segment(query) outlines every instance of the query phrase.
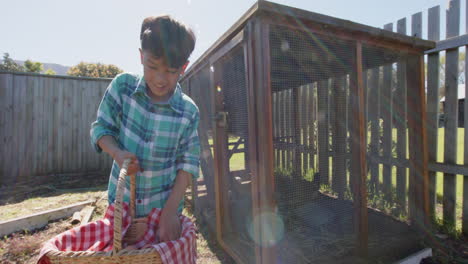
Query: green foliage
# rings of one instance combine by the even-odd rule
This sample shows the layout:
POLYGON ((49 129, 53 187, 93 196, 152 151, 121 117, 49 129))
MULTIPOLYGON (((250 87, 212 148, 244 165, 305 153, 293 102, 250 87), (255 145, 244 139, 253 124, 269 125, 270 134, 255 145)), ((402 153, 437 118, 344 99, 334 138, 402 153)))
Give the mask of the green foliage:
POLYGON ((51 69, 47 69, 44 73, 44 74, 49 75, 56 75, 56 72, 55 71, 51 69))
POLYGON ((73 76, 83 77, 106 78, 112 78, 119 74, 123 72, 121 69, 114 65, 110 64, 92 63, 80 62, 79 64, 72 67, 68 70, 67 74, 73 76))
POLYGON ((39 72, 43 71, 43 67, 42 63, 38 62, 34 62, 30 60, 26 60, 24 64, 24 69, 25 67, 26 72, 37 73, 41 73, 39 72))
POLYGON ((5 71, 19 72, 23 72, 25 71, 24 67, 18 64, 11 58, 10 59, 9 53, 4 53, 2 64, 0 64, 0 70, 5 71))

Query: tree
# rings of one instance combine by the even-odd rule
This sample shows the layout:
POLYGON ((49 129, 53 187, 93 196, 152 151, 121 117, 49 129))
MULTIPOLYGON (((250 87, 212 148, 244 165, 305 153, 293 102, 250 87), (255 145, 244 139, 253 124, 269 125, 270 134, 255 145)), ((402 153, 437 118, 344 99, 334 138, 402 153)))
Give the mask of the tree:
POLYGON ((25 71, 24 67, 18 64, 11 58, 10 59, 9 53, 4 53, 2 64, 0 64, 0 70, 5 71, 19 72, 23 72, 25 71))
POLYGON ((39 73, 43 71, 43 67, 42 63, 38 62, 34 62, 30 60, 26 60, 24 63, 24 65, 26 72, 39 73))
POLYGON ((82 77, 109 78, 113 78, 118 74, 124 71, 114 65, 110 64, 92 63, 80 62, 80 63, 70 68, 67 72, 68 75, 82 77))
POLYGON ((44 73, 44 74, 49 75, 56 75, 56 72, 53 70, 49 68, 50 69, 47 69, 44 73))

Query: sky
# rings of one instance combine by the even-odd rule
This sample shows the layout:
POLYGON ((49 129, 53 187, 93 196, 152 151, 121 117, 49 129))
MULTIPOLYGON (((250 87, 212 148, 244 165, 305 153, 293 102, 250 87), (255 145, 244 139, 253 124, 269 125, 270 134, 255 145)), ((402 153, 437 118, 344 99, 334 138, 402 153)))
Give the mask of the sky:
MULTIPOLYGON (((1 11, 0 20, 0 54, 8 52, 13 59, 18 60, 28 59, 45 63, 56 63, 71 67, 81 62, 113 64, 128 72, 142 73, 142 68, 139 56, 139 34, 142 20, 149 15, 169 14, 182 21, 193 29, 197 37, 196 47, 189 60, 193 62, 232 26, 256 1, 250 0, 137 0, 130 1, 112 0, 0 0, 1 11)), ((441 5, 441 21, 445 20, 445 11, 448 5, 449 0, 273 0, 277 3, 380 28, 385 24, 394 22, 406 16, 409 24, 411 15, 418 12, 423 12, 423 28, 427 27, 427 10, 434 6, 441 5)), ((462 4, 461 10, 465 10, 465 0, 462 4)))

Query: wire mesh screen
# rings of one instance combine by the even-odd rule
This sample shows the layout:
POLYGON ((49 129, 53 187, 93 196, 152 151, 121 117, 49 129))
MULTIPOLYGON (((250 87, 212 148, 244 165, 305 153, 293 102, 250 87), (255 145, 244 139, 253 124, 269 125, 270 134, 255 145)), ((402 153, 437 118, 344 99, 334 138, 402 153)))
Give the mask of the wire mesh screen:
POLYGON ((215 230, 216 222, 215 206, 214 161, 212 149, 213 141, 212 118, 213 114, 212 97, 212 85, 210 79, 210 67, 207 65, 183 83, 182 87, 189 91, 189 95, 195 102, 199 108, 200 114, 200 120, 198 132, 201 146, 200 164, 201 170, 201 176, 197 181, 193 183, 192 194, 192 206, 194 207, 196 215, 200 217, 210 226, 212 230, 215 230))
POLYGON ((252 225, 252 200, 251 175, 247 164, 248 156, 247 146, 249 141, 248 134, 248 125, 246 73, 244 54, 244 48, 238 47, 215 63, 212 68, 215 73, 217 83, 216 92, 222 94, 222 106, 227 114, 227 124, 226 131, 227 149, 220 149, 221 153, 227 156, 229 169, 228 172, 220 176, 225 184, 220 191, 227 191, 227 208, 222 208, 227 219, 224 223, 223 238, 230 247, 238 255, 245 259, 246 263, 251 263, 255 261, 255 254, 252 239, 253 232, 252 225))
POLYGON ((411 229, 408 223, 408 153, 407 130, 407 116, 408 110, 407 99, 407 89, 417 89, 417 87, 407 87, 406 64, 407 54, 394 50, 372 47, 364 44, 363 49, 363 69, 366 93, 366 122, 368 169, 367 185, 369 230, 369 251, 372 257, 380 253, 383 261, 390 262, 416 251, 421 248, 419 235, 411 229))
POLYGON ((271 76, 273 104, 275 167, 275 196, 279 211, 285 226, 284 236, 278 249, 282 251, 279 255, 282 263, 337 263, 352 256, 355 241, 352 229, 352 204, 343 200, 346 178, 346 81, 351 70, 353 43, 335 38, 331 38, 305 31, 292 30, 285 27, 272 27, 270 34, 271 58, 271 76))
MULTIPOLYGON (((278 246, 280 263, 358 263, 356 253, 358 233, 355 229, 353 195, 350 172, 350 157, 359 153, 351 153, 350 126, 357 124, 352 114, 350 86, 355 82, 355 46, 353 42, 314 33, 273 25, 270 29, 271 74, 275 171, 275 198, 284 226, 283 238, 278 246)), ((384 92, 391 95, 395 91, 401 92, 406 86, 404 82, 391 81, 402 75, 404 57, 399 53, 365 46, 363 52, 364 83, 366 100, 365 131, 373 129, 379 134, 367 133, 368 159, 377 164, 383 164, 386 156, 389 161, 401 157, 401 173, 406 171, 406 154, 403 150, 404 142, 393 142, 392 138, 405 131, 405 102, 393 100, 391 96, 383 97, 384 92), (399 130, 384 130, 384 121, 398 123, 399 130), (375 84, 380 87, 380 97, 373 95, 375 84), (378 108, 369 101, 377 99, 381 101, 378 108), (397 145, 400 152, 392 153, 392 147, 397 145), (374 139, 378 141, 377 145, 369 143, 374 139), (397 105, 396 110, 392 112, 393 105, 397 105), (373 76, 372 72, 378 72, 378 76, 373 76)), ((377 204, 388 206, 388 212, 377 206, 368 209, 369 233, 368 239, 369 259, 372 263, 391 263, 415 251, 417 238, 401 217, 405 210, 405 200, 399 196, 383 195, 383 191, 373 194, 370 189, 392 190, 392 176, 384 181, 384 165, 377 165, 377 176, 368 177, 369 207, 377 204), (392 201, 401 205, 393 207, 392 201)), ((400 188, 406 190, 399 180, 400 188)))

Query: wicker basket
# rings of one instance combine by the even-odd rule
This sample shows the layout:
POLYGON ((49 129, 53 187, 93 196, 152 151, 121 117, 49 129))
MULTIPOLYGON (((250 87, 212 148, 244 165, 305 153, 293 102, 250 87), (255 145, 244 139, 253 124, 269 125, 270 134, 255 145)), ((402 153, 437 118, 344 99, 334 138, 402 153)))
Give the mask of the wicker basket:
MULTIPOLYGON (((159 254, 154 248, 149 248, 137 250, 122 250, 122 241, 121 236, 123 195, 125 187, 125 178, 127 175, 127 170, 130 160, 125 160, 119 175, 115 204, 113 246, 113 250, 109 252, 83 251, 60 251, 56 250, 48 252, 46 256, 50 259, 50 263, 55 264, 63 263, 86 264, 96 263, 105 264, 157 264, 163 263, 159 254)), ((147 217, 135 219, 135 175, 131 175, 130 184, 130 211, 132 222, 124 238, 124 242, 132 244, 139 240, 146 230, 146 225, 147 217)))

